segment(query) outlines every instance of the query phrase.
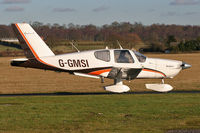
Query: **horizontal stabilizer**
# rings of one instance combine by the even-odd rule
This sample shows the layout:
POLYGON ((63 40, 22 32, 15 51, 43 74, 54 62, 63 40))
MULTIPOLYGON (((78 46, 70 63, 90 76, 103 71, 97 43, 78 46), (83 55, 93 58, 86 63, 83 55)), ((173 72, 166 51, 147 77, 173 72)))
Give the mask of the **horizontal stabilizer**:
POLYGON ((19 66, 24 63, 28 61, 28 59, 26 58, 20 58, 18 59, 12 59, 11 62, 11 66, 19 66))

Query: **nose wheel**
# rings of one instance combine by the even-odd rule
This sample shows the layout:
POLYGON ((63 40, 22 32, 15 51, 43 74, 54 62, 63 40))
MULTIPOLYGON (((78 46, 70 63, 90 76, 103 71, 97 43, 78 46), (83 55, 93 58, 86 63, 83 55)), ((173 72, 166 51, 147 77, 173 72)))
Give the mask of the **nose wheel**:
POLYGON ((164 79, 162 79, 162 83, 158 84, 145 84, 146 88, 152 90, 159 92, 168 92, 172 90, 173 88, 171 85, 167 84, 164 83, 164 79))
POLYGON ((164 84, 164 79, 162 79, 162 84, 164 84))

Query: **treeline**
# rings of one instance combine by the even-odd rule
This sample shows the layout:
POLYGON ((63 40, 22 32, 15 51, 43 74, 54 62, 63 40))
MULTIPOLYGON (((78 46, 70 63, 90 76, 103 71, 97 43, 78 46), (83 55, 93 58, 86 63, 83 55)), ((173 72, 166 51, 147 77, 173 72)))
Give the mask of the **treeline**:
POLYGON ((187 41, 185 42, 182 41, 176 45, 168 47, 170 48, 168 49, 174 52, 178 52, 182 51, 180 52, 195 51, 199 51, 200 49, 200 37, 199 39, 187 41))
MULTIPOLYGON (((136 23, 122 22, 123 23, 114 22, 109 25, 104 25, 100 27, 91 24, 87 25, 75 25, 71 23, 67 25, 51 24, 44 24, 40 22, 34 22, 30 24, 34 27, 34 28, 45 41, 52 47, 60 44, 56 42, 59 42, 62 40, 91 41, 101 41, 115 44, 117 39, 126 47, 131 48, 139 44, 146 44, 147 47, 145 48, 154 51, 163 51, 167 49, 175 51, 180 51, 195 50, 199 50, 198 46, 199 42, 200 32, 200 26, 182 25, 175 25, 155 24, 147 26, 140 23, 136 23), (190 47, 191 44, 196 46, 190 47)), ((13 38, 14 36, 13 32, 9 24, 8 26, 5 25, 0 25, 0 38, 13 38)))

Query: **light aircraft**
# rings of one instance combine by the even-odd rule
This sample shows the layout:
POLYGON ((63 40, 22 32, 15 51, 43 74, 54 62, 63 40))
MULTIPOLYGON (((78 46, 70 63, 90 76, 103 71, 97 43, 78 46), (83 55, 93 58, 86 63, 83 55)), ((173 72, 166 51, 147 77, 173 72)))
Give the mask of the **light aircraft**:
POLYGON ((182 70, 192 66, 182 61, 163 59, 155 58, 148 58, 138 52, 131 50, 125 49, 119 48, 121 49, 105 49, 85 51, 80 52, 79 49, 77 52, 58 55, 55 55, 40 37, 29 24, 25 23, 17 23, 12 25, 13 29, 17 36, 24 51, 26 58, 15 59, 11 60, 11 66, 49 70, 61 72, 67 72, 75 75, 94 78, 99 78, 103 82, 104 78, 109 78, 114 80, 114 84, 110 86, 104 86, 105 90, 116 93, 121 93, 129 91, 130 89, 129 87, 123 84, 123 80, 132 80, 136 78, 141 79, 149 78, 156 79, 162 79, 163 82, 158 84, 146 84, 146 88, 156 91, 163 92, 167 92, 172 90, 174 88, 170 85, 164 83, 164 79, 168 78, 172 78, 178 74, 182 70))

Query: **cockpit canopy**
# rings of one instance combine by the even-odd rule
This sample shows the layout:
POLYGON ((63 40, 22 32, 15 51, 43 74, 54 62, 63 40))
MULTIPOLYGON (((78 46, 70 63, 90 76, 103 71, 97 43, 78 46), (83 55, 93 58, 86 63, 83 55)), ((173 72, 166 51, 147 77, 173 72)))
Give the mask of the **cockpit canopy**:
MULTIPOLYGON (((131 54, 129 50, 114 50, 114 59, 116 63, 134 63, 135 61, 131 54)), ((95 51, 94 54, 96 58, 103 61, 108 62, 111 60, 110 54, 110 50, 102 50, 100 51, 95 51)), ((146 60, 146 56, 145 56, 142 54, 136 51, 133 51, 133 52, 135 55, 139 62, 144 63, 146 60)))

